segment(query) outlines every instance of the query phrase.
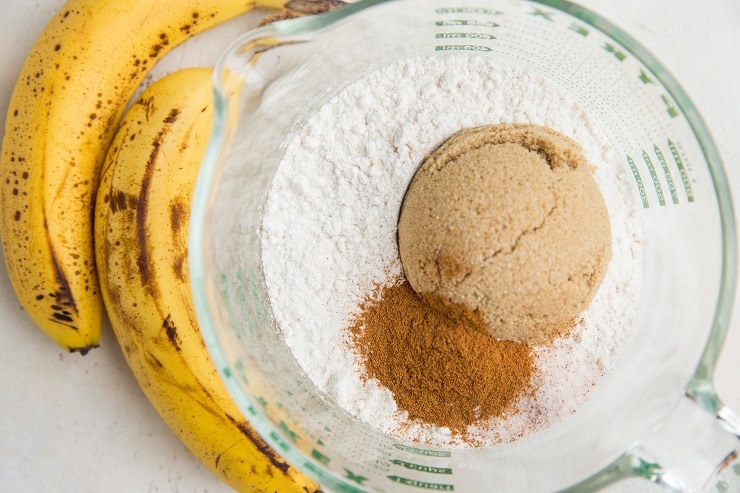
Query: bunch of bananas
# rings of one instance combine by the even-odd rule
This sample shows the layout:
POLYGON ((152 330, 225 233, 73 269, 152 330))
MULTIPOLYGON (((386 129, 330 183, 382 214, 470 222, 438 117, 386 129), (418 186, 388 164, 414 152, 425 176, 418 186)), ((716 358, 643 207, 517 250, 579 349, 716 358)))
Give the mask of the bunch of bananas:
POLYGON ((242 417, 219 379, 205 347, 195 317, 188 276, 187 242, 190 199, 212 124, 212 69, 184 69, 171 74, 150 85, 127 111, 127 105, 151 67, 172 47, 208 28, 255 8, 284 9, 278 18, 317 13, 342 4, 336 0, 69 0, 49 23, 27 57, 10 99, 0 158, 0 235, 9 277, 20 302, 35 324, 64 349, 84 354, 98 345, 103 310, 107 313, 126 360, 148 398, 173 431, 203 463, 239 492, 320 492, 320 487, 297 471, 271 450, 242 417))

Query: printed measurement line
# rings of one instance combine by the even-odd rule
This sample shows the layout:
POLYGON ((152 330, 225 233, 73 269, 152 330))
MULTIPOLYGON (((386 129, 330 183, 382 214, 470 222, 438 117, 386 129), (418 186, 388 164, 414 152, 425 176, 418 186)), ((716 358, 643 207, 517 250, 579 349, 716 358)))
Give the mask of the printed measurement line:
POLYGON ((392 475, 388 475, 387 478, 397 483, 409 486, 435 491, 454 491, 454 486, 449 484, 444 484, 425 482, 401 477, 392 475))
POLYGON ((235 337, 239 340, 243 337, 238 327, 234 310, 233 309, 231 298, 231 290, 229 285, 228 276, 225 274, 221 274, 220 278, 221 284, 221 295, 224 301, 229 324, 235 337))
POLYGON ((630 155, 627 155, 627 160, 629 165, 638 188, 639 193, 642 201, 643 208, 649 208, 649 203, 646 191, 638 169, 634 161, 630 155))
POLYGON ((394 444, 394 447, 400 450, 407 452, 413 453, 419 455, 433 457, 444 457, 448 458, 451 457, 451 452, 447 451, 433 450, 424 449, 413 447, 408 446, 400 444, 394 444))
POLYGON ((500 15, 504 13, 494 9, 483 8, 479 8, 460 7, 456 8, 440 8, 436 9, 436 13, 441 14, 457 13, 472 14, 500 15))
MULTIPOLYGON (((673 177, 673 172, 664 152, 657 144, 653 144, 654 157, 645 150, 641 150, 643 160, 649 174, 660 206, 668 205, 666 193, 654 161, 657 157, 673 206, 679 204, 681 200, 678 191, 678 187, 673 177)), ((677 145, 669 139, 668 144, 685 188, 688 202, 694 202, 694 196, 686 166, 680 155, 677 145)), ((627 161, 638 189, 643 208, 650 208, 647 190, 640 174, 639 166, 630 155, 626 155, 627 161)))
POLYGON ((237 290, 236 292, 239 303, 241 309, 242 315, 247 325, 247 328, 250 334, 254 334, 254 328, 251 316, 248 309, 243 281, 242 276, 240 271, 236 271, 237 290))
POLYGON ((669 168, 667 163, 661 150, 657 145, 654 145, 654 150, 663 170, 671 197, 673 204, 678 204, 679 200, 678 193, 669 168))
POLYGON ((436 26, 443 27, 455 27, 464 26, 481 27, 485 27, 494 28, 500 25, 492 21, 482 21, 470 19, 458 19, 456 20, 444 20, 435 22, 436 26))
POLYGON ((396 465, 406 468, 406 469, 434 474, 444 474, 448 475, 453 473, 451 468, 442 468, 430 466, 411 463, 397 459, 393 459, 389 461, 396 465))
POLYGON ((252 296, 254 300, 257 313, 257 317, 260 324, 263 328, 266 324, 266 318, 262 310, 261 302, 258 291, 256 278, 255 274, 254 269, 250 269, 249 274, 252 296))
POLYGON ((652 161, 647 153, 643 149, 642 154, 643 160, 644 160, 652 179, 653 183, 655 187, 659 202, 660 206, 665 206, 666 204, 664 193, 660 182, 657 174, 653 165, 652 161))
POLYGON ((465 33, 459 32, 457 33, 438 33, 434 36, 438 39, 483 39, 485 40, 496 39, 494 35, 482 33, 465 33))
POLYGON ((477 45, 435 45, 435 51, 469 51, 488 52, 492 51, 491 48, 483 46, 477 45))
POLYGON ((675 143, 669 139, 668 142, 669 148, 672 154, 680 173, 682 180, 687 196, 689 202, 694 202, 694 196, 692 188, 688 174, 686 168, 675 143))

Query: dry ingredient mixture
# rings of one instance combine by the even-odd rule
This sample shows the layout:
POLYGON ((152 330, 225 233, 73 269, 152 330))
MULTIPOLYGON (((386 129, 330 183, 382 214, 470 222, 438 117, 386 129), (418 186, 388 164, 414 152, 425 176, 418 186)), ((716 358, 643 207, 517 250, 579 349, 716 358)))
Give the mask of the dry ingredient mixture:
POLYGON ((410 184, 401 209, 398 236, 400 254, 406 276, 414 290, 439 307, 474 315, 492 336, 531 345, 548 343, 571 330, 582 312, 591 302, 604 277, 611 255, 611 231, 607 208, 589 165, 576 142, 548 128, 531 124, 500 124, 462 130, 451 137, 424 162, 410 184))
POLYGON ((263 267, 273 310, 285 340, 308 377, 333 401, 367 424, 398 437, 441 446, 494 445, 543 429, 576 410, 594 385, 618 362, 620 347, 628 336, 640 288, 639 224, 626 181, 613 164, 613 149, 580 108, 556 87, 525 70, 485 56, 426 56, 404 61, 372 73, 350 85, 317 110, 287 146, 286 153, 273 182, 265 209, 262 228, 263 267), (555 129, 582 145, 585 158, 598 169, 595 174, 611 219, 613 256, 599 291, 568 335, 548 344, 518 347, 523 353, 474 340, 479 336, 495 341, 486 334, 454 326, 459 320, 427 320, 426 326, 440 329, 437 336, 419 338, 403 323, 391 334, 386 320, 413 313, 416 300, 404 277, 397 244, 397 220, 406 189, 423 158, 460 129, 500 123, 532 123, 555 129), (444 402, 455 389, 467 388, 469 394, 452 399, 462 406, 430 415, 418 395, 425 391, 444 402), (475 372, 494 372, 507 367, 506 383, 478 382, 475 372), (439 381, 414 369, 413 359, 422 354, 439 381), (399 314, 383 310, 382 298, 390 296, 397 300, 393 305, 408 308, 399 314), (460 349, 456 363, 434 358, 454 347, 460 349), (369 351, 381 355, 380 363, 363 365, 369 351), (506 356, 516 356, 516 364, 506 363, 506 356), (398 374, 392 367, 412 370, 398 374), (393 385, 380 385, 380 377, 393 385))

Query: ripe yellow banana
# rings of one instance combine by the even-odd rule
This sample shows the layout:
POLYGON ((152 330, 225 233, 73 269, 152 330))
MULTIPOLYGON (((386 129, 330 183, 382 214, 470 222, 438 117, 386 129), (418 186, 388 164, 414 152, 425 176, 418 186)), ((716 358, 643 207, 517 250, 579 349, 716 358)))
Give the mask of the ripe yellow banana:
POLYGON ((306 0, 69 0, 46 27, 28 56, 11 97, 0 158, 0 234, 10 280, 23 307, 36 324, 64 349, 84 353, 98 344, 102 307, 92 245, 92 214, 102 161, 125 107, 149 69, 170 49, 194 34, 255 7, 274 8, 287 7, 310 13, 303 5, 315 3, 306 0))
POLYGON ((245 421, 218 376, 199 332, 191 296, 187 258, 188 221, 191 197, 212 124, 212 69, 184 69, 160 79, 147 89, 125 115, 104 162, 95 210, 95 248, 103 298, 112 326, 128 363, 148 398, 171 428, 197 457, 238 492, 319 492, 319 487, 277 456, 245 421))

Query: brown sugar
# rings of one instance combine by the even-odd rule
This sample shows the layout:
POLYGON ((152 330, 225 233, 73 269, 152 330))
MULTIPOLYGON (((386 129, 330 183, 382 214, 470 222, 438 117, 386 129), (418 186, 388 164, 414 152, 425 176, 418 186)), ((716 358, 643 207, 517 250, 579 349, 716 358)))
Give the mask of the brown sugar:
POLYGON ((503 124, 467 129, 455 134, 427 158, 412 180, 400 212, 398 236, 401 260, 411 287, 438 308, 459 312, 478 322, 494 337, 533 345, 547 343, 569 331, 595 295, 605 275, 611 255, 611 228, 606 205, 587 161, 574 141, 549 128, 528 124, 503 124))

